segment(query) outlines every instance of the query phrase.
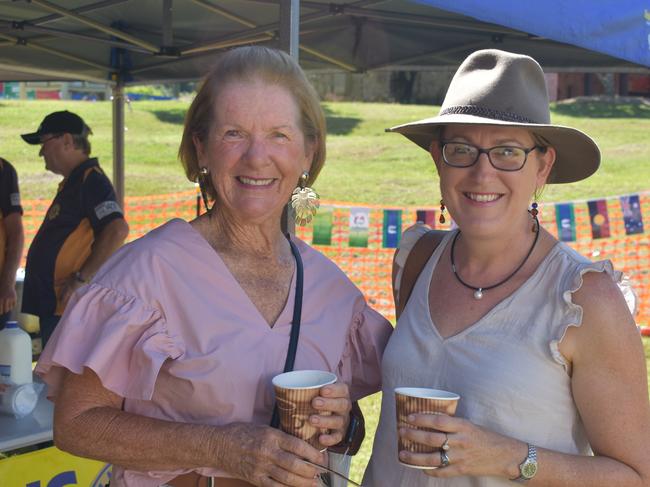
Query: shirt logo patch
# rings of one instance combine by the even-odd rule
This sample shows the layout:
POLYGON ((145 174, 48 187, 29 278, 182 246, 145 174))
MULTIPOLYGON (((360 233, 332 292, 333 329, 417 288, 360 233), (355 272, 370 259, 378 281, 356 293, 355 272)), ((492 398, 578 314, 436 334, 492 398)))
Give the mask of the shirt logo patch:
POLYGON ((59 215, 60 211, 60 206, 57 202, 57 204, 52 205, 49 209, 46 216, 47 219, 52 220, 56 218, 59 215))
POLYGON ((20 206, 20 194, 18 193, 11 193, 10 196, 10 204, 13 206, 20 206))
POLYGON ((106 201, 101 203, 94 208, 95 213, 98 219, 100 220, 109 215, 113 213, 117 213, 121 214, 123 213, 119 205, 114 201, 106 201))

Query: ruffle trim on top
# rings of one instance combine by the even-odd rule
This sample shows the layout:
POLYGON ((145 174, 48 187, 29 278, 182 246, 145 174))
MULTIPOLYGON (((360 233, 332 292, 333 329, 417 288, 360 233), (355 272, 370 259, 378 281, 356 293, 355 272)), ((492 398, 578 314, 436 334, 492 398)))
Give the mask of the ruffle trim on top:
POLYGON ((98 376, 104 387, 123 397, 140 400, 150 400, 153 394, 156 378, 163 363, 167 358, 175 359, 186 351, 180 337, 171 337, 160 311, 131 296, 127 296, 115 290, 92 283, 69 306, 37 366, 36 370, 50 388, 48 396, 55 397, 61 385, 65 368, 80 375, 85 367, 92 369, 98 376))
POLYGON ((571 296, 582 287, 584 274, 591 272, 604 272, 608 274, 617 285, 623 294, 631 312, 634 312, 636 305, 636 295, 629 280, 624 276, 622 272, 614 270, 612 263, 608 260, 595 262, 583 264, 574 273, 568 285, 568 289, 564 291, 562 296, 566 309, 564 315, 564 322, 560 328, 561 334, 559 338, 550 341, 549 345, 552 356, 555 361, 564 367, 567 372, 570 370, 570 363, 560 351, 559 346, 565 335, 569 327, 579 327, 582 325, 583 313, 583 307, 574 303, 571 296))

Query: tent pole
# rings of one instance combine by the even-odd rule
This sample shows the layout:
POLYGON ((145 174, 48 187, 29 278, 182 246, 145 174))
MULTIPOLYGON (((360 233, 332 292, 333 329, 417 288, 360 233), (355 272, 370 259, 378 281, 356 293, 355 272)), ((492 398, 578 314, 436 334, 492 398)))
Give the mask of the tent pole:
MULTIPOLYGON (((288 53, 294 60, 298 61, 299 49, 300 0, 280 0, 279 43, 279 48, 288 53)), ((293 211, 288 203, 283 212, 281 224, 283 233, 295 234, 295 225, 293 215, 293 211)))
POLYGON ((112 93, 113 123, 113 184, 115 189, 117 201, 124 211, 124 198, 125 194, 124 187, 124 95, 124 85, 122 80, 118 80, 113 87, 112 93))
POLYGON ((290 55, 294 60, 298 61, 299 34, 300 18, 300 0, 280 0, 279 44, 279 47, 290 55))

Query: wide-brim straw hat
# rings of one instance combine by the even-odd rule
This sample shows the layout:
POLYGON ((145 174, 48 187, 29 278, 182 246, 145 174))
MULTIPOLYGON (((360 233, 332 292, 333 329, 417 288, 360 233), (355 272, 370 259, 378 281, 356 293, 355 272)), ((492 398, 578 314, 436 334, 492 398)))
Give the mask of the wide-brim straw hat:
POLYGON ((596 171, 600 162, 600 152, 596 144, 588 135, 574 128, 551 124, 548 97, 543 70, 535 60, 527 56, 494 49, 475 51, 464 60, 452 80, 438 115, 434 117, 392 127, 389 131, 398 132, 429 152, 431 141, 438 139, 442 126, 456 124, 474 124, 519 127, 527 129, 543 138, 557 153, 554 166, 547 183, 570 183, 586 178, 596 171))

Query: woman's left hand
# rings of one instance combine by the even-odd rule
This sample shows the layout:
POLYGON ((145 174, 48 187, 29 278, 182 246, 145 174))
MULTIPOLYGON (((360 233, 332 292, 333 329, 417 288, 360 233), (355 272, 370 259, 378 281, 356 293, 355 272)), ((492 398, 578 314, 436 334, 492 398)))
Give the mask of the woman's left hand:
POLYGON ((350 418, 350 412, 352 407, 352 403, 350 399, 348 386, 344 383, 335 383, 320 388, 320 395, 312 400, 312 406, 316 409, 324 413, 329 412, 332 414, 326 415, 321 414, 310 416, 309 420, 311 424, 320 428, 329 429, 329 434, 323 434, 319 436, 319 441, 323 446, 328 447, 333 446, 339 443, 344 439, 350 418))
POLYGON ((450 462, 446 467, 441 466, 442 454, 438 450, 432 453, 411 453, 404 450, 399 452, 399 459, 410 464, 439 467, 422 471, 431 477, 446 478, 464 475, 477 476, 496 476, 515 479, 518 475, 518 465, 525 459, 527 452, 526 443, 492 432, 465 419, 438 414, 411 414, 407 421, 415 426, 438 430, 434 432, 401 427, 399 433, 403 438, 440 449, 446 440, 448 448, 446 454, 450 462))

